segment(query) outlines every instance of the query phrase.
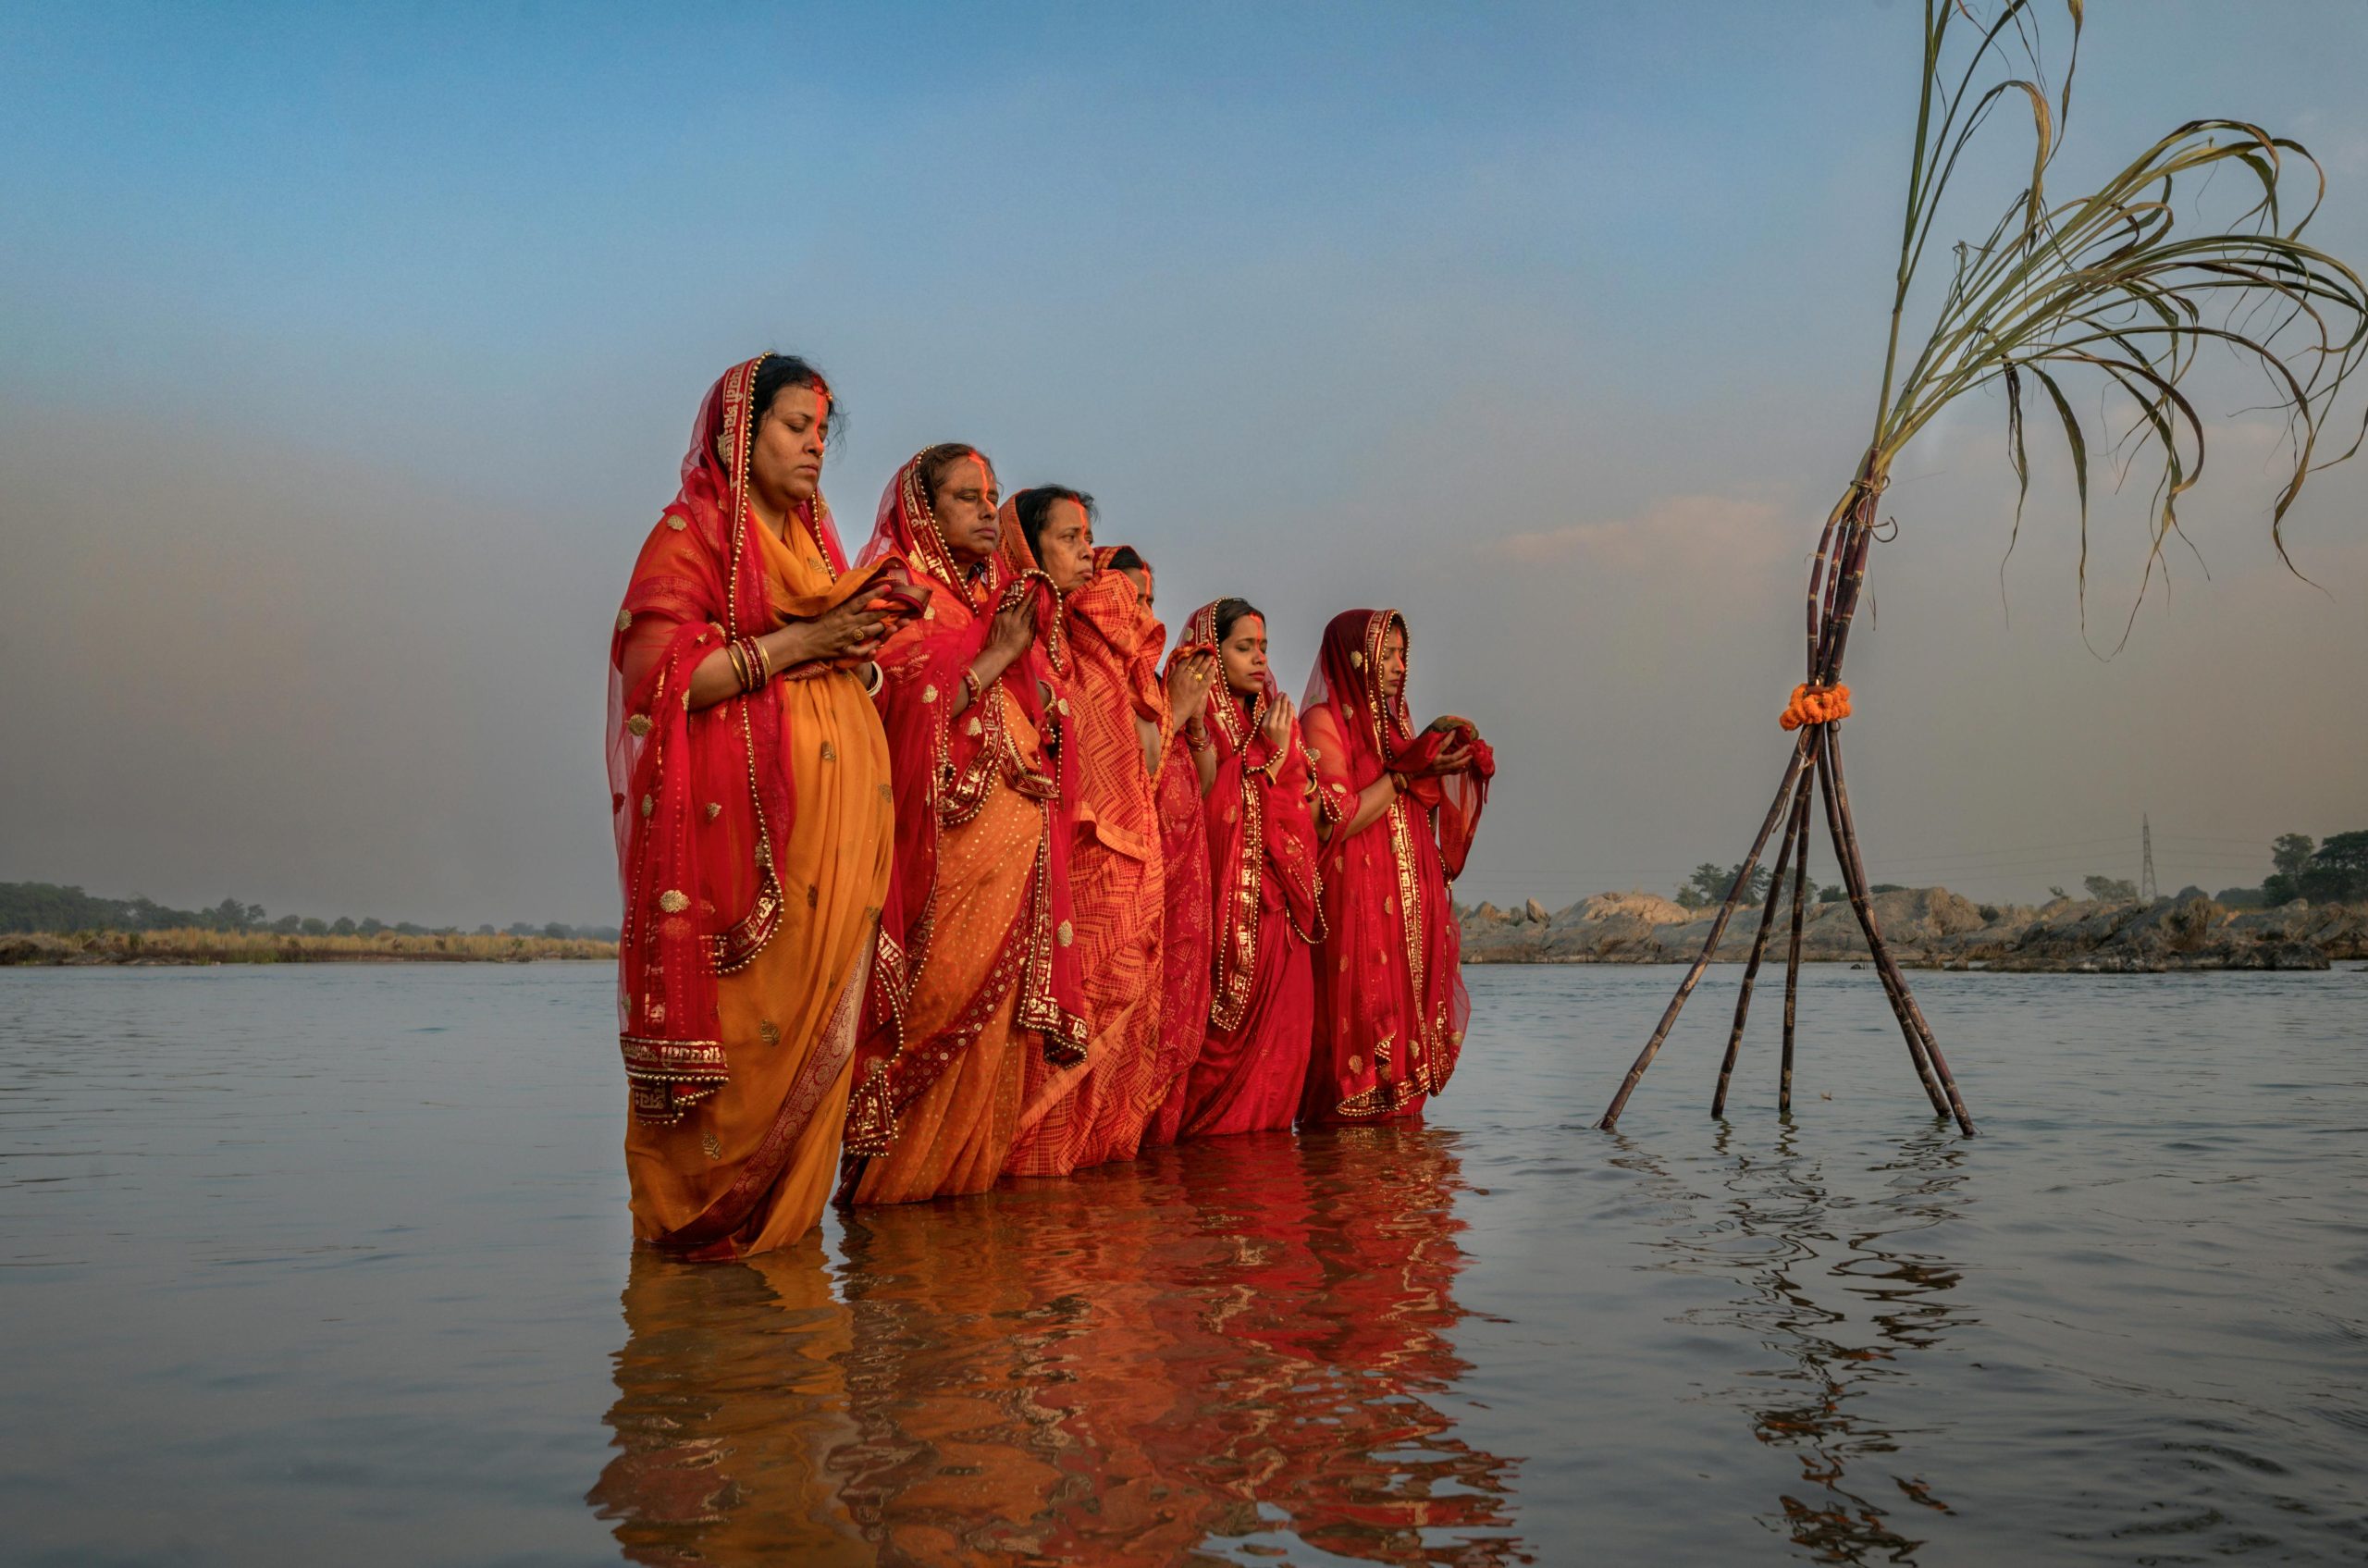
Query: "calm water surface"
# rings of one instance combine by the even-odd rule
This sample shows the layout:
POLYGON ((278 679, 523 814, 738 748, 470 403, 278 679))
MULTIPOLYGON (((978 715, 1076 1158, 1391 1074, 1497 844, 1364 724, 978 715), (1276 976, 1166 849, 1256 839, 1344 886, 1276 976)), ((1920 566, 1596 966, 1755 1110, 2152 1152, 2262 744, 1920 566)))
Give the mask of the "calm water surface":
POLYGON ((1985 1135, 1968 1142, 1932 1124, 1870 974, 1812 970, 1795 1118, 1772 1115, 1773 1039, 1754 1031, 1726 1127, 1704 1114, 1735 970, 1715 971, 1613 1137, 1588 1129, 1677 976, 1664 969, 1477 969, 1466 1064, 1427 1128, 1226 1139, 975 1200, 831 1220, 819 1245, 743 1266, 672 1266, 629 1251, 609 971, 598 966, 0 972, 0 1562, 14 1563, 1297 1563, 2362 1562, 2368 1549, 2368 972, 2162 978, 1919 975, 1985 1135))

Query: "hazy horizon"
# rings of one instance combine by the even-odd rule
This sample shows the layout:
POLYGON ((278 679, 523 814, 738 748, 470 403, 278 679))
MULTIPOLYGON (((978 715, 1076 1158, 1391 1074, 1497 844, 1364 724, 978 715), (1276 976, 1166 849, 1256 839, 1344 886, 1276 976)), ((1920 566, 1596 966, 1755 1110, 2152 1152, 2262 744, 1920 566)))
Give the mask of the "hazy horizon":
MULTIPOLYGON (((600 736, 609 629, 637 544, 669 499, 697 400, 728 363, 770 347, 809 354, 845 391, 852 424, 823 480, 853 549, 894 465, 932 440, 977 441, 1010 486, 1060 479, 1100 497, 1103 536, 1152 558, 1167 623, 1218 594, 1244 593, 1269 611, 1277 674, 1296 696, 1333 611, 1393 603, 1412 622, 1414 706, 1471 715, 1496 744, 1502 770, 1460 898, 1560 906, 1607 888, 1669 894, 1697 862, 1740 857, 1784 760, 1775 717, 1799 671, 1801 568, 1872 416, 1915 87, 1912 4, 1752 8, 1703 2, 1609 12, 1537 7, 1104 11, 547 9, 1 8, 0 313, 13 352, 0 367, 0 880, 78 883, 95 894, 434 924, 614 923, 616 898, 600 736)), ((2319 474, 2286 525, 2299 580, 2268 540, 2275 431, 2243 382, 2205 378, 2210 466, 2181 514, 2210 578, 2183 547, 2113 659, 2144 564, 2147 478, 2098 503, 2084 642, 2063 444, 2033 423, 2033 498, 2014 555, 2002 401, 1974 400, 1907 452, 1850 654, 1852 792, 1874 878, 2027 903, 2092 872, 2136 879, 2140 814, 2151 815, 2162 888, 2258 883, 2275 834, 2367 828, 2368 463, 2319 474)), ((2092 8, 2058 186, 2068 191, 2188 117, 2250 117, 2307 142, 2329 168, 2319 244, 2368 263, 2368 117, 2350 80, 2368 12, 2332 1, 2240 10, 2195 3, 2092 8)), ((2002 122, 1951 234, 1983 228, 2029 153, 2002 122)))

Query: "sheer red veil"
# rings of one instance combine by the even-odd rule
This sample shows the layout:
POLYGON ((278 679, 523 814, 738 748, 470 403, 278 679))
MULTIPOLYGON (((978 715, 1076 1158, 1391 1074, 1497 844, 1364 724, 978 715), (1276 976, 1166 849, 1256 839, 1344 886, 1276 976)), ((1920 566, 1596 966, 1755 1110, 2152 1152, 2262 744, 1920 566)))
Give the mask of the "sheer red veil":
MULTIPOLYGON (((1269 745, 1262 728, 1268 708, 1280 695, 1270 671, 1264 688, 1248 703, 1224 684, 1210 697, 1205 724, 1216 751, 1217 777, 1205 800, 1213 907, 1211 1024, 1227 1033, 1240 1025, 1255 968, 1263 877, 1274 877, 1288 918, 1303 941, 1321 940, 1322 921, 1314 820, 1309 803, 1310 766, 1297 720, 1279 751, 1269 745)), ((1215 613, 1222 599, 1197 609, 1184 624, 1175 658, 1195 648, 1215 649, 1220 642, 1215 613)))
POLYGON ((919 1096, 981 1031, 1014 982, 1018 986, 1016 1027, 1040 1031, 1047 1053, 1065 1062, 1081 1057, 1087 1041, 1069 934, 1067 824, 1060 820, 1067 764, 1059 742, 1058 678, 1043 636, 997 678, 1000 687, 1046 740, 1043 758, 1024 757, 1003 720, 1003 707, 980 695, 956 719, 951 711, 1001 606, 1032 599, 1041 628, 1056 626, 1057 604, 1042 572, 1017 574, 999 557, 990 557, 974 575, 956 562, 933 515, 920 467, 926 451, 906 462, 889 481, 859 566, 900 560, 928 596, 928 608, 894 631, 878 658, 884 680, 881 701, 896 813, 895 862, 883 910, 847 1126, 847 1151, 857 1156, 884 1154, 894 1139, 897 1111, 919 1096), (1029 895, 1010 932, 986 933, 1000 945, 984 985, 951 1025, 925 1042, 906 1038, 906 1004, 936 935, 934 900, 940 833, 975 817, 997 779, 1039 804, 1046 823, 1029 895))
POLYGON ((1356 796, 1389 770, 1419 770, 1459 743, 1474 748, 1472 770, 1445 777, 1418 777, 1380 820, 1349 839, 1335 836, 1325 847, 1331 920, 1316 1056, 1338 1091, 1332 1111, 1350 1117, 1389 1115, 1423 1093, 1443 1090, 1456 1064, 1469 1014, 1449 884, 1464 862, 1494 770, 1493 753, 1466 721, 1447 719, 1414 733, 1403 694, 1386 696, 1381 676, 1383 644, 1391 628, 1409 636, 1402 615, 1385 609, 1346 611, 1328 623, 1305 697, 1304 712, 1326 711, 1345 757, 1323 759, 1333 780, 1321 786, 1317 810, 1336 825, 1354 815, 1356 796))
MULTIPOLYGON (((623 900, 619 980, 620 1036, 635 1115, 648 1122, 672 1122, 727 1080, 729 1069, 717 1024, 716 975, 746 966, 778 925, 782 893, 772 867, 795 807, 778 703, 734 697, 693 713, 687 708, 690 675, 727 637, 758 635, 783 623, 771 597, 746 496, 754 379, 768 354, 732 366, 708 392, 694 426, 678 491, 641 549, 612 635, 608 708, 608 765, 623 900)), ((797 506, 792 525, 808 529, 834 574, 847 565, 827 507, 819 498, 797 506)))

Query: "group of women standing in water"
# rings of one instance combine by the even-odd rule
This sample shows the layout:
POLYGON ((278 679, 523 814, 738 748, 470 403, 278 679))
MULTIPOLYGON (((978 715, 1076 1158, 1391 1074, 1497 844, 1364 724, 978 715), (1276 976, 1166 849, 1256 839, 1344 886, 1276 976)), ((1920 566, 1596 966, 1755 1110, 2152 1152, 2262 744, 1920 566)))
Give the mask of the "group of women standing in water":
POLYGON ((824 377, 800 358, 766 354, 729 370, 702 404, 678 495, 644 544, 612 639, 609 758, 623 899, 619 1027, 634 1115, 626 1140, 636 1238, 687 1257, 738 1257, 793 1242, 814 1226, 831 1191, 863 1205, 980 1192, 1005 1178, 1059 1176, 1182 1138, 1415 1117, 1452 1074, 1468 1015, 1449 883, 1462 866, 1495 765, 1473 725, 1449 717, 1417 732, 1404 704, 1408 628, 1396 611, 1347 611, 1329 623, 1302 713, 1268 672, 1264 618, 1240 597, 1196 610, 1166 662, 1151 565, 1135 549, 1096 547, 1091 497, 1049 484, 1004 498, 991 460, 959 442, 923 450, 890 479, 870 540, 850 564, 819 485, 840 407, 824 377))

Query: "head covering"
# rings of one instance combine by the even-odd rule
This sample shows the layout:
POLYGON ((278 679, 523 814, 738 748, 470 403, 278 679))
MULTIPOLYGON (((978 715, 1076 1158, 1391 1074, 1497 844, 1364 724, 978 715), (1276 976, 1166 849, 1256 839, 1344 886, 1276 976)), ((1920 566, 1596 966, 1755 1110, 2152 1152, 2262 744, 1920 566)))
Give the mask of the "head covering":
MULTIPOLYGON (((779 625, 747 495, 754 389, 765 354, 733 366, 709 390, 694 425, 677 493, 641 550, 611 636, 607 759, 624 905, 620 948, 620 1036, 635 1114, 646 1121, 672 1122, 728 1080, 718 1024, 714 974, 745 965, 773 933, 783 904, 772 865, 795 807, 779 703, 736 696, 694 713, 687 709, 692 673, 731 637, 758 635, 779 625)), ((818 497, 796 504, 787 525, 808 532, 832 573, 844 575, 846 563, 826 505, 818 497)))
POLYGON ((1094 636, 1125 660, 1129 698, 1138 716, 1167 727, 1167 708, 1161 673, 1161 657, 1166 640, 1166 627, 1147 607, 1153 571, 1146 560, 1128 569, 1143 574, 1145 587, 1139 589, 1126 572, 1110 565, 1121 547, 1097 547, 1092 553, 1096 574, 1068 597, 1074 625, 1073 638, 1094 636))
MULTIPOLYGON (((1296 717, 1278 750, 1264 733, 1266 714, 1280 694, 1269 671, 1262 689, 1245 706, 1228 686, 1212 693, 1207 706, 1217 775, 1205 798, 1213 897, 1211 1024, 1221 1032, 1240 1026, 1249 1000, 1258 946, 1257 927, 1269 881, 1280 895, 1286 915, 1303 941, 1320 941, 1322 922, 1314 821, 1308 803, 1309 764, 1296 717)), ((1175 658, 1196 647, 1217 648, 1216 599, 1188 617, 1175 658)))
MULTIPOLYGON (((953 711, 1000 611, 1033 599, 1040 627, 1057 620, 1057 602, 1042 573, 1017 574, 994 554, 971 572, 956 562, 934 516, 920 467, 928 450, 902 464, 883 492, 872 537, 858 559, 862 565, 902 561, 929 599, 925 610, 895 629, 878 656, 884 681, 881 702, 896 813, 895 865, 883 907, 847 1126, 847 1148, 857 1155, 884 1154, 894 1134, 897 1112, 919 1094, 968 1039, 906 1042, 902 1026, 913 976, 926 961, 936 923, 934 904, 940 832, 967 822, 998 783, 1042 804, 1047 826, 1024 924, 1048 938, 1069 922, 1066 802, 1074 788, 1062 735, 1061 688, 1041 636, 956 718, 953 711), (996 693, 1028 718, 1043 743, 1022 752, 996 693)), ((1082 1057, 1086 1042, 1073 955, 1067 945, 1030 939, 1020 957, 1017 1024, 1043 1034, 1048 1054, 1065 1061, 1082 1057)), ((961 1028, 975 1035, 1000 993, 964 1011, 961 1028)))
POLYGON ((1460 1056, 1470 1004, 1460 973, 1460 940, 1449 883, 1462 865, 1493 771, 1493 756, 1466 720, 1445 719, 1418 733, 1412 729, 1403 692, 1386 693, 1382 677, 1383 648, 1391 631, 1407 637, 1406 623, 1395 610, 1346 611, 1328 623, 1306 694, 1308 722, 1320 747, 1318 810, 1333 826, 1324 859, 1328 960, 1319 971, 1321 997, 1309 1095, 1311 1108, 1326 1119, 1355 1120, 1396 1116, 1445 1087, 1460 1056), (1351 835, 1341 831, 1356 813, 1358 796, 1389 770, 1411 775, 1405 794, 1393 796, 1380 817, 1351 835), (1421 773, 1446 750, 1467 746, 1474 752, 1470 769, 1442 777, 1421 773))
POLYGON ((1396 695, 1386 695, 1382 678, 1383 645, 1393 627, 1402 638, 1411 679, 1411 634, 1400 612, 1387 609, 1345 611, 1328 622, 1301 705, 1304 712, 1329 706, 1348 751, 1345 765, 1332 772, 1351 781, 1348 792, 1329 787, 1321 792, 1320 807, 1328 820, 1340 821, 1353 814, 1353 795, 1389 770, 1415 773, 1458 745, 1471 746, 1474 757, 1470 770, 1446 776, 1411 778, 1409 797, 1434 813, 1440 854, 1449 880, 1461 874, 1494 772, 1493 752, 1468 720, 1445 715, 1418 735, 1412 728, 1403 682, 1396 695))

